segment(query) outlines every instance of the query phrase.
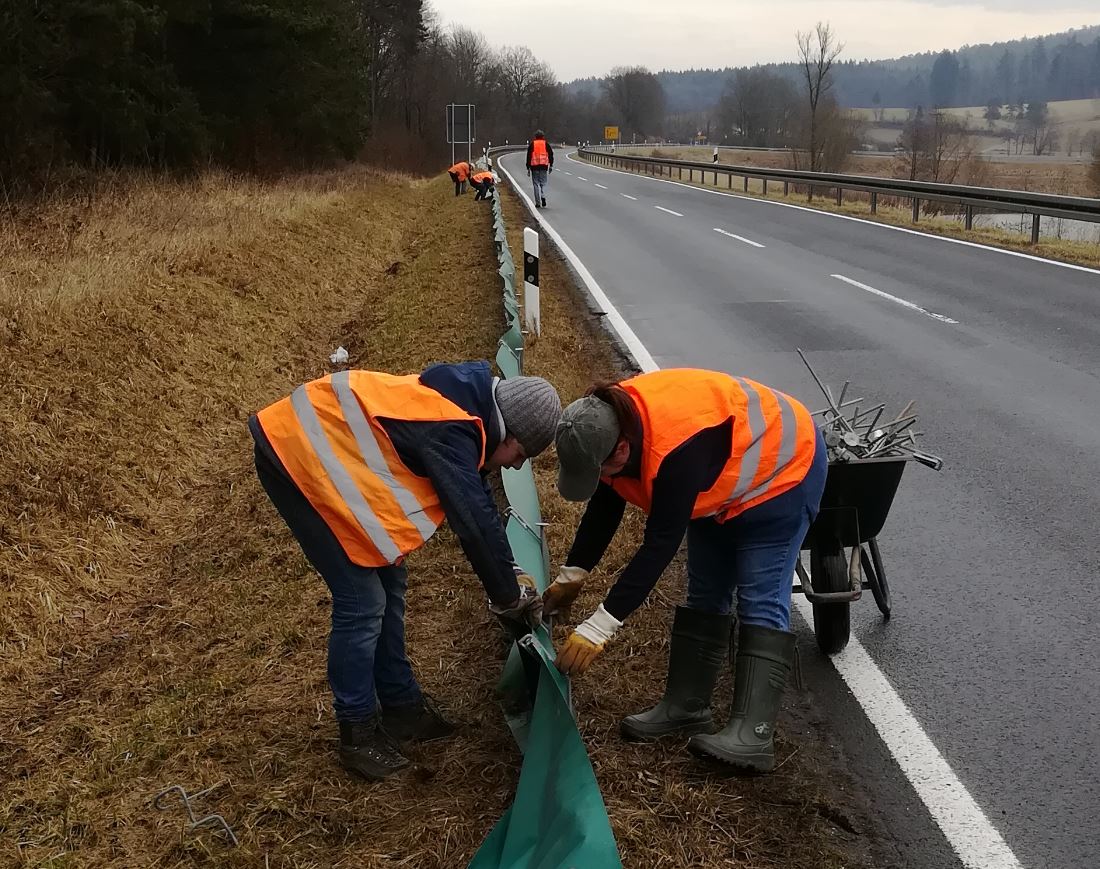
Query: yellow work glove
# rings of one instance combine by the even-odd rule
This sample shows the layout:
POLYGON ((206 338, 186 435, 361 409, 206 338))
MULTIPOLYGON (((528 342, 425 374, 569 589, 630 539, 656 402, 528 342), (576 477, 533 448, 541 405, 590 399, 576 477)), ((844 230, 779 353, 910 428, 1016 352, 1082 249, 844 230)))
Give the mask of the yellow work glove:
POLYGON ((579 675, 584 673, 623 623, 611 616, 601 604, 591 617, 579 625, 567 639, 557 656, 555 663, 559 670, 568 675, 579 675))
POLYGON ((562 566, 557 577, 543 595, 544 615, 553 615, 563 611, 568 611, 578 596, 589 576, 589 571, 576 567, 562 566))

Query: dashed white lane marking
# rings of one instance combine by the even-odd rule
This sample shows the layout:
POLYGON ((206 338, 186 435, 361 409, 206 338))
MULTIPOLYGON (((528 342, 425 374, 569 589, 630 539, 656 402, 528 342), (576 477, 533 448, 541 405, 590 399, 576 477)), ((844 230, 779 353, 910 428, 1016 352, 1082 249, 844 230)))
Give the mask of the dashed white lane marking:
POLYGON ((764 245, 741 236, 727 231, 720 228, 715 227, 714 231, 742 242, 757 248, 764 248, 764 245))
POLYGON ((572 172, 566 171, 565 174, 572 176, 573 174, 572 172))
POLYGON ((593 185, 598 188, 606 190, 608 189, 606 186, 596 183, 593 185))
POLYGON ((938 313, 932 312, 916 304, 839 274, 833 274, 832 277, 907 308, 913 310, 938 321, 950 324, 958 324, 959 321, 938 313))
POLYGON ((576 176, 579 180, 587 182, 588 179, 578 175, 579 176, 576 176))
POLYGON ((683 214, 661 206, 653 206, 657 209, 673 215, 679 217, 683 217, 683 214))
POLYGON ((632 196, 624 193, 619 194, 624 197, 633 201, 637 201, 637 197, 632 196))

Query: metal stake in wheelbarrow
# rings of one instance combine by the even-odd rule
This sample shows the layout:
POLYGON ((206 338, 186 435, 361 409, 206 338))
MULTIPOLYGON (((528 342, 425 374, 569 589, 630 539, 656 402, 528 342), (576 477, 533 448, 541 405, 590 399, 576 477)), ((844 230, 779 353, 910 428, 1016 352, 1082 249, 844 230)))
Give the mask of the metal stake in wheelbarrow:
POLYGON ((944 466, 941 459, 917 448, 916 417, 912 400, 890 422, 879 425, 886 406, 880 403, 861 411, 863 399, 844 400, 850 384, 846 381, 837 400, 811 366, 800 348, 798 352, 829 406, 815 413, 828 451, 828 474, 819 512, 800 548, 809 552, 809 571, 800 558, 796 563, 797 583, 793 591, 802 592, 813 605, 815 633, 819 647, 828 655, 841 651, 850 638, 850 604, 860 598, 864 589, 870 589, 883 616, 889 620, 891 613, 890 593, 877 540, 884 525, 907 461, 917 461, 938 471, 944 466))

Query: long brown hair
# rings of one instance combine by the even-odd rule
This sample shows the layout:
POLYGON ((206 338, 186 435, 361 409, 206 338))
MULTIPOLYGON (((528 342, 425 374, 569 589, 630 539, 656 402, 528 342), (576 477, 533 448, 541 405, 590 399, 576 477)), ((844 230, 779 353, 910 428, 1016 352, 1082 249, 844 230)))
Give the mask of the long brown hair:
POLYGON ((640 446, 642 438, 642 429, 639 415, 633 401, 624 389, 620 387, 618 381, 600 381, 592 385, 584 394, 593 396, 610 405, 614 412, 620 429, 620 436, 626 439, 633 449, 640 446))

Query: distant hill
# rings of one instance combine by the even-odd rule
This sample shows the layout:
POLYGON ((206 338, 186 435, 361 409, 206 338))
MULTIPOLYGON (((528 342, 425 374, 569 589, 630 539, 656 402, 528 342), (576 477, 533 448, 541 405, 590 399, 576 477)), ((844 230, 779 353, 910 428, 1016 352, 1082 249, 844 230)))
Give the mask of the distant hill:
MULTIPOLYGON (((835 92, 842 105, 861 108, 936 105, 957 107, 985 105, 992 100, 1002 103, 1100 98, 1100 24, 1051 35, 990 44, 969 45, 955 51, 929 52, 887 60, 843 61, 836 66, 835 92)), ((706 111, 714 107, 728 78, 738 69, 731 67, 717 70, 659 71, 658 77, 665 90, 668 113, 706 111)), ((568 83, 569 92, 598 90, 599 79, 589 78, 568 83)), ((798 72, 793 63, 763 65, 793 78, 798 72)))

